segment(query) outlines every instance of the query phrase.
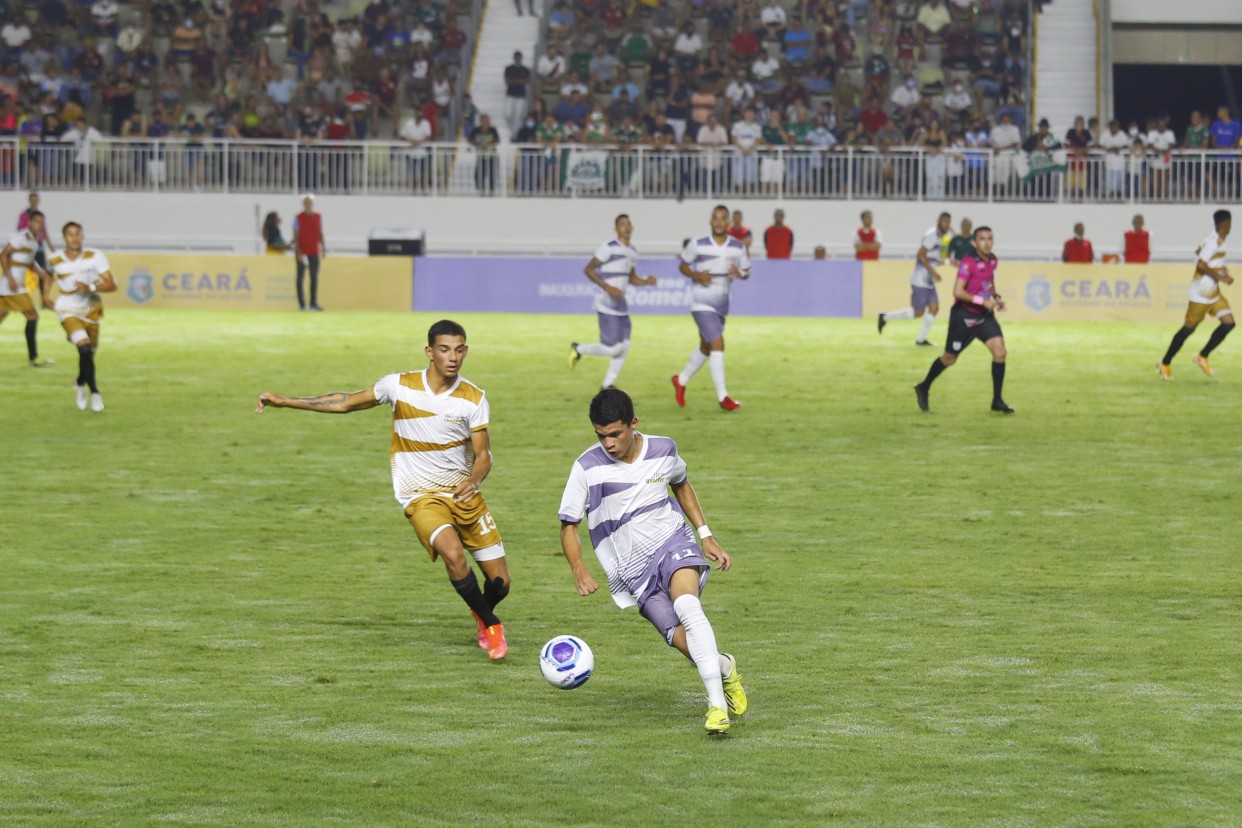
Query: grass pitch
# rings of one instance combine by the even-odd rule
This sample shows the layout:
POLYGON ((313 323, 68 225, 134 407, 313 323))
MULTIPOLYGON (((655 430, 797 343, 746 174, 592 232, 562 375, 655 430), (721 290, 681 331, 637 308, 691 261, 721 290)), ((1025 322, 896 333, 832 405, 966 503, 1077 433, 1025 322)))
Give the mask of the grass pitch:
POLYGON ((505 663, 490 663, 473 643, 474 625, 439 566, 428 563, 390 493, 386 410, 336 417, 281 410, 252 414, 260 390, 297 394, 363 388, 385 373, 422 367, 427 314, 237 314, 108 310, 99 370, 108 410, 98 415, 73 408, 74 354, 45 313, 41 345, 60 364, 37 372, 25 367, 20 324, 0 326, 0 413, 6 438, 0 529, 0 825, 820 825, 824 824, 1225 825, 1242 822, 1242 612, 1235 489, 1242 452, 1232 424, 1242 402, 1242 339, 1225 343, 1210 381, 1188 363, 1199 334, 1176 363, 1177 382, 1158 383, 1153 366, 1177 325, 1010 325, 1007 395, 1016 416, 991 415, 987 352, 976 344, 934 386, 931 415, 917 411, 912 390, 934 355, 912 346, 914 323, 894 324, 879 338, 868 321, 734 319, 728 328, 730 391, 745 407, 730 415, 717 409, 706 370, 691 383, 688 408, 676 408, 668 381, 696 340, 689 318, 635 318, 635 346, 619 384, 635 396, 642 429, 678 439, 714 533, 735 557, 735 571, 714 574, 704 601, 722 647, 738 656, 752 710, 722 741, 705 737, 699 677, 634 612, 620 613, 604 593, 580 599, 558 549, 556 509, 569 464, 594 439, 585 411, 605 364, 588 358, 571 374, 564 361, 570 341, 594 338, 592 317, 462 315, 473 348, 464 373, 490 393, 495 467, 484 488, 509 550, 515 589, 501 610, 513 649, 505 663), (596 651, 596 675, 580 690, 560 692, 543 683, 534 658, 545 639, 566 632, 583 636, 596 651))

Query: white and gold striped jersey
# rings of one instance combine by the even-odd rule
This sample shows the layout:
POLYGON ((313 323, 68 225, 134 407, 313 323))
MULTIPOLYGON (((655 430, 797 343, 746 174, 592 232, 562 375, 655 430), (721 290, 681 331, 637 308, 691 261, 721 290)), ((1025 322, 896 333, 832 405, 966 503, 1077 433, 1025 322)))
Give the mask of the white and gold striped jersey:
POLYGON ((489 404, 482 390, 461 376, 444 392, 437 394, 430 392, 424 371, 388 375, 378 380, 373 389, 378 402, 387 404, 393 409, 393 432, 390 451, 394 493, 403 508, 422 495, 452 492, 469 477, 474 461, 472 434, 487 429, 489 424, 489 404))
POLYGON ((56 299, 54 308, 62 320, 70 316, 85 318, 91 309, 101 306, 100 296, 93 291, 88 293, 75 293, 78 284, 83 284, 93 288, 101 282, 103 274, 110 272, 110 265, 107 258, 101 251, 86 247, 76 259, 69 258, 64 250, 56 254, 48 262, 47 270, 55 279, 61 294, 56 299))
POLYGON ((27 290, 25 279, 26 273, 37 251, 39 244, 37 240, 27 229, 14 234, 7 243, 14 249, 10 256, 11 268, 10 274, 17 285, 16 290, 11 289, 7 279, 0 277, 0 295, 25 294, 27 290))
MULTIPOLYGON (((1226 263, 1226 246, 1217 233, 1213 231, 1196 250, 1197 261, 1202 261, 1211 268, 1216 269, 1224 267, 1226 263)), ((1193 279, 1189 296, 1190 301, 1205 304, 1214 304, 1220 297, 1218 281, 1209 275, 1196 273, 1193 279)))

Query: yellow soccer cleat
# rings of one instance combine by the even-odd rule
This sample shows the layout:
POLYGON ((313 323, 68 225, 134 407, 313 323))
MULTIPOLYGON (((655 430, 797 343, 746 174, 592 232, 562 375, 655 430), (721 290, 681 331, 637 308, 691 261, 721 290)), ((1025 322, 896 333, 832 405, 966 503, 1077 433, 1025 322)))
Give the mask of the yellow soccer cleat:
POLYGON ((705 729, 709 734, 723 734, 727 732, 731 723, 727 712, 724 708, 716 707, 711 707, 706 714, 705 729))
POLYGON ((728 660, 730 667, 729 673, 723 677, 723 687, 726 698, 729 714, 739 716, 744 715, 749 707, 741 676, 737 669, 736 662, 733 656, 722 652, 722 657, 728 660))
POLYGON ((578 351, 578 343, 571 343, 571 350, 568 359, 568 363, 571 370, 575 368, 578 363, 581 359, 581 355, 578 351))
POLYGON ((1215 375, 1209 363, 1208 359, 1200 354, 1195 354, 1191 360, 1202 370, 1205 375, 1211 377, 1215 375))
POLYGON ((1159 379, 1167 381, 1173 381, 1173 374, 1171 366, 1162 363, 1158 363, 1159 379))

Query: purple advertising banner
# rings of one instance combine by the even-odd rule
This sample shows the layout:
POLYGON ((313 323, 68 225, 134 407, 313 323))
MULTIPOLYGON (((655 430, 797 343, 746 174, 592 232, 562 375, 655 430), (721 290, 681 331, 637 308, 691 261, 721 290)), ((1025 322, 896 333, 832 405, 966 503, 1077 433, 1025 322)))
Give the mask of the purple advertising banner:
MULTIPOLYGON (((469 312, 591 313, 597 289, 582 272, 589 258, 575 259, 557 258, 535 259, 430 257, 416 259, 413 306, 416 311, 469 312)), ((733 283, 730 314, 734 315, 860 318, 862 307, 862 266, 857 261, 781 261, 755 260, 750 279, 733 283)), ((637 271, 640 276, 651 274, 659 278, 656 287, 628 287, 627 292, 631 314, 688 314, 690 280, 679 273, 677 260, 671 257, 639 260, 637 271)))

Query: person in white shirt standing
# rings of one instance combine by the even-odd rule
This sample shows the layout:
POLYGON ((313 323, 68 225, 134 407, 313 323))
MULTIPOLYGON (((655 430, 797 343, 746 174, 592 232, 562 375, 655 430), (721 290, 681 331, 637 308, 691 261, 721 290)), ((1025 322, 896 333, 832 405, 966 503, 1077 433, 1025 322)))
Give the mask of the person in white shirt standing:
POLYGON ((713 208, 710 220, 711 234, 691 241, 683 250, 679 272, 692 280, 690 309, 700 336, 699 346, 693 351, 681 373, 672 376, 677 404, 684 407, 686 386, 694 375, 707 363, 714 383, 720 407, 726 411, 736 410, 741 405, 729 396, 726 385, 723 332, 729 309, 731 287, 734 279, 749 279, 751 264, 744 244, 728 234, 730 212, 723 204, 713 208))
POLYGON ((632 399, 619 389, 604 389, 592 399, 588 412, 598 443, 574 460, 559 508, 561 546, 581 596, 589 596, 600 587, 582 559, 579 525, 587 520, 590 539, 615 604, 624 609, 635 605, 666 641, 694 664, 706 691, 709 705, 704 726, 710 735, 727 733, 734 717, 746 714, 748 702, 734 656, 719 651, 715 631, 699 600, 710 574, 710 562, 719 562, 720 571, 729 571, 732 561, 711 533, 675 441, 669 438, 639 433, 632 399))
POLYGON ((64 249, 49 259, 45 287, 45 303, 53 280, 61 292, 53 305, 70 342, 77 348, 79 355, 79 373, 75 381, 76 406, 84 411, 88 404, 92 411, 102 412, 105 406, 97 381, 95 354, 98 348, 103 307, 100 294, 117 291, 117 285, 106 256, 100 250, 84 247, 84 233, 81 224, 70 221, 63 226, 64 249))
POLYGON ((942 245, 945 237, 951 235, 951 215, 947 212, 942 212, 935 227, 928 230, 922 238, 916 258, 916 265, 910 278, 911 290, 911 307, 878 314, 878 330, 881 334, 888 322, 895 320, 919 318, 923 319, 921 332, 915 344, 922 346, 931 346, 927 338, 939 310, 938 295, 935 284, 942 279, 936 269, 941 262, 942 245))
POLYGON ((1169 188, 1170 173, 1172 162, 1170 151, 1178 146, 1176 135, 1169 127, 1169 116, 1163 115, 1153 122, 1145 138, 1145 144, 1152 152, 1149 168, 1149 196, 1161 200, 1168 198, 1171 194, 1169 188))
POLYGON ((1215 374, 1207 359, 1212 351, 1222 343, 1236 325, 1228 302, 1220 291, 1220 283, 1231 285, 1234 281, 1226 266, 1226 239, 1231 229, 1231 212, 1223 209, 1213 213, 1215 229, 1196 250, 1196 266, 1189 294, 1189 302, 1183 327, 1175 334, 1165 355, 1157 366, 1161 380, 1173 380, 1171 362, 1186 340, 1210 312, 1220 322, 1203 349, 1193 357, 1194 363, 1209 377, 1215 374))
POLYGON ((638 252, 630 243, 634 227, 628 215, 622 213, 614 221, 616 236, 600 245, 584 269, 586 276, 601 289, 593 304, 598 316, 600 343, 572 343, 569 364, 574 369, 582 356, 610 357, 610 362, 600 387, 607 388, 614 385, 623 367, 630 345, 632 327, 625 292, 626 285, 653 286, 658 281, 654 275, 639 277, 636 272, 638 252))

